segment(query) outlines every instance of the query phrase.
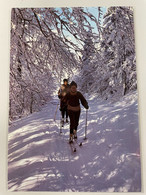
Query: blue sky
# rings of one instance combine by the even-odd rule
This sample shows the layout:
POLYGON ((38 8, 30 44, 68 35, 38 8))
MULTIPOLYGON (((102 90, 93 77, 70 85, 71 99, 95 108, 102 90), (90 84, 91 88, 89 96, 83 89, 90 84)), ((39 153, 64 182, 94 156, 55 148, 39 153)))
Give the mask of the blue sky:
MULTIPOLYGON (((84 7, 84 10, 87 11, 87 9, 89 13, 90 12, 92 14, 98 19, 98 7, 84 7)), ((88 19, 90 23, 94 28, 94 32, 97 32, 97 28, 95 23, 91 20, 88 18, 88 19)), ((106 7, 101 7, 103 14, 104 15, 106 13, 107 9, 106 7)), ((62 12, 61 8, 55 8, 60 12, 62 12)), ((71 8, 70 6, 69 10, 71 8)))
MULTIPOLYGON (((98 19, 98 7, 85 7, 85 10, 89 9, 87 10, 92 14, 98 19)), ((92 21, 90 20, 91 25, 94 27, 94 32, 98 32, 96 31, 97 29, 96 24, 92 21)), ((105 8, 107 7, 101 7, 103 14, 104 17, 104 13, 105 14, 107 9, 105 8)), ((102 21, 101 22, 102 24, 102 21)))
MULTIPOLYGON (((88 13, 89 12, 93 15, 98 19, 98 7, 84 7, 84 9, 85 13, 88 9, 88 13)), ((93 33, 97 33, 98 35, 98 30, 96 25, 94 21, 93 23, 93 21, 89 19, 89 18, 88 16, 88 20, 93 28, 92 31, 93 33)), ((75 43, 77 43, 75 39, 69 32, 65 31, 64 32, 64 33, 66 36, 67 37, 73 41, 75 43)), ((100 7, 103 13, 102 17, 103 17, 107 10, 107 8, 105 7, 100 7)), ((62 12, 61 8, 56 8, 56 10, 57 10, 61 13, 62 12)), ((71 7, 67 7, 70 9, 71 9, 71 7)), ((102 21, 101 19, 101 23, 102 25, 102 21)))

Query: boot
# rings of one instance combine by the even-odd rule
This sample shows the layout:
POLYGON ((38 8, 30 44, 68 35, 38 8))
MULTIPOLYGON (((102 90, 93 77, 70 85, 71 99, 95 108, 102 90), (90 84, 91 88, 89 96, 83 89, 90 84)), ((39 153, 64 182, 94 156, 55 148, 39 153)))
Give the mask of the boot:
POLYGON ((77 139, 77 130, 74 130, 73 133, 74 135, 74 139, 77 139))
POLYGON ((70 134, 69 142, 70 144, 73 143, 73 136, 74 135, 70 134))
POLYGON ((61 123, 63 127, 64 124, 64 118, 62 118, 61 123))

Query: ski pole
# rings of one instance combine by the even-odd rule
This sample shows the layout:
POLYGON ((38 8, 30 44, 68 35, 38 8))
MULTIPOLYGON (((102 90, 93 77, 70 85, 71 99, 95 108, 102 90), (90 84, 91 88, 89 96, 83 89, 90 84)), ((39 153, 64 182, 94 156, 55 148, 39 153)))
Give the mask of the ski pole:
POLYGON ((57 106, 54 117, 54 121, 56 121, 56 116, 59 104, 58 102, 57 106))
MULTIPOLYGON (((57 106, 54 117, 54 121, 56 121, 56 116, 59 104, 59 102, 58 102, 57 106)), ((61 85, 59 91, 58 93, 61 93, 61 85)), ((60 101, 61 103, 61 100, 60 101)))
POLYGON ((87 119, 88 109, 86 109, 86 114, 85 127, 85 136, 84 140, 88 139, 87 138, 86 136, 87 134, 87 119))

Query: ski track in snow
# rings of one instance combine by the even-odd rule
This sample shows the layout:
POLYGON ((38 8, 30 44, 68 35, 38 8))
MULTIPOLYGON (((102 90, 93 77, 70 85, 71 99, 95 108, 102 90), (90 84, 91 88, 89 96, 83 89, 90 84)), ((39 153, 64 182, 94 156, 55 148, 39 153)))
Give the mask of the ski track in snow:
POLYGON ((83 147, 77 147, 77 152, 73 153, 68 143, 69 133, 69 125, 64 125, 63 132, 60 136, 60 126, 59 122, 60 118, 60 111, 57 112, 56 121, 53 120, 57 104, 50 103, 40 111, 42 112, 35 113, 15 122, 9 127, 8 142, 8 187, 10 191, 51 191, 84 192, 137 192, 141 190, 140 152, 139 144, 138 113, 136 93, 128 96, 118 103, 112 104, 94 99, 90 98, 89 103, 87 136, 87 140, 83 141, 85 127, 85 119, 86 113, 84 107, 82 109, 78 133, 78 140, 83 142, 83 147))

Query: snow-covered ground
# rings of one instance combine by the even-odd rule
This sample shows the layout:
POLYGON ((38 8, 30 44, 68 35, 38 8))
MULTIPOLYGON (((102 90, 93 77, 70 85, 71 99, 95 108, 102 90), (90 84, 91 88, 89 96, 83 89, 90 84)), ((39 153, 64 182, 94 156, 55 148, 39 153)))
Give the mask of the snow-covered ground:
POLYGON ((60 118, 60 111, 57 112, 56 119, 56 123, 53 119, 57 105, 55 103, 59 100, 55 100, 43 108, 41 112, 36 113, 15 122, 9 127, 8 142, 8 187, 10 191, 53 191, 100 192, 136 192, 141 191, 141 176, 140 153, 139 137, 138 118, 137 94, 134 93, 125 97, 119 102, 112 104, 108 102, 103 102, 95 98, 89 98, 88 124, 87 133, 87 138, 84 142, 85 132, 85 122, 86 110, 82 108, 80 123, 78 131, 78 140, 83 141, 83 147, 77 147, 77 152, 73 153, 68 143, 69 133, 69 124, 64 127, 62 135, 59 134, 60 130, 59 120, 60 118))

